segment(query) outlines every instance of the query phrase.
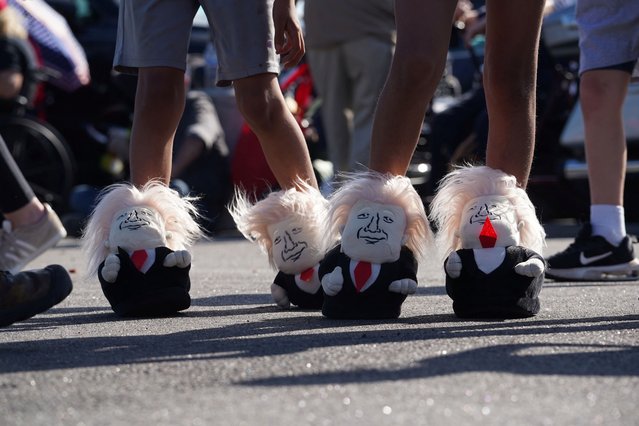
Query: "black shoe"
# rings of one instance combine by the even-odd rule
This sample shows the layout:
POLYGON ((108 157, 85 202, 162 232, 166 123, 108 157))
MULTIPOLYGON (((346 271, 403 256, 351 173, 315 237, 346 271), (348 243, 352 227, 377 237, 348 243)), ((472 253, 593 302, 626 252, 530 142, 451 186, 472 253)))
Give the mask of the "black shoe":
POLYGON ((547 259, 548 266, 546 277, 558 280, 593 281, 634 280, 639 280, 639 260, 635 258, 632 241, 627 235, 618 246, 614 246, 601 236, 593 236, 591 224, 584 224, 573 243, 563 251, 552 256, 547 259))
POLYGON ((14 275, 6 271, 0 271, 0 326, 6 326, 18 321, 24 320, 45 311, 64 300, 72 291, 72 281, 65 268, 59 265, 50 265, 43 269, 20 272, 14 275))

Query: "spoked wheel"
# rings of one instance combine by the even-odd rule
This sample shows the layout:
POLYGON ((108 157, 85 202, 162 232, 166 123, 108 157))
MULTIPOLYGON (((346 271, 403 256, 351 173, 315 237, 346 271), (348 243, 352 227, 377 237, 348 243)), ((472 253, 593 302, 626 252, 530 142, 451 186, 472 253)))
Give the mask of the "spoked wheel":
POLYGON ((5 141, 8 148, 26 179, 39 199, 50 204, 57 210, 65 210, 69 193, 73 184, 75 170, 73 157, 66 143, 58 132, 45 123, 32 118, 20 117, 7 117, 0 120, 0 133, 5 141))

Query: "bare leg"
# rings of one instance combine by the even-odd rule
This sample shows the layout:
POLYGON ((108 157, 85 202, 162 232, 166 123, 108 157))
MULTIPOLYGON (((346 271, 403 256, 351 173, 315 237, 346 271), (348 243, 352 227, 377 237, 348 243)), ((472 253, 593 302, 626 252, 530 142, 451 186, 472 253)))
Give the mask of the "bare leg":
POLYGON ((178 124, 184 109, 185 97, 184 75, 183 71, 173 68, 161 67, 139 68, 138 85, 136 94, 133 126, 131 136, 130 157, 131 179, 132 183, 140 186, 152 179, 159 179, 167 185, 171 174, 171 165, 173 138, 178 124))
POLYGON ((487 4, 487 19, 484 82, 487 106, 490 122, 486 160, 487 165, 515 176, 522 187, 526 186, 531 167, 535 141, 536 75, 540 27, 545 0, 520 0, 498 1, 489 0, 487 4))
POLYGON ((623 205, 624 181, 626 169, 627 150, 622 117, 622 108, 630 78, 630 74, 619 70, 595 70, 584 72, 581 77, 580 93, 585 129, 585 143, 588 168, 591 204, 623 205))
POLYGON ((44 217, 46 213, 44 205, 35 196, 26 205, 12 212, 3 212, 3 214, 8 221, 11 222, 13 228, 18 228, 34 224, 44 217))
POLYGON ((402 0, 396 2, 395 8, 397 27, 397 45, 390 72, 378 104, 373 125, 370 165, 372 169, 383 173, 388 172, 398 175, 405 174, 413 154, 428 105, 444 69, 456 0, 424 2, 423 0, 402 0))
POLYGON ((287 107, 275 74, 261 74, 234 81, 235 91, 238 107, 250 127, 257 135, 263 149, 268 163, 280 186, 285 189, 291 188, 298 177, 317 188, 317 183, 304 137, 302 131, 287 107))

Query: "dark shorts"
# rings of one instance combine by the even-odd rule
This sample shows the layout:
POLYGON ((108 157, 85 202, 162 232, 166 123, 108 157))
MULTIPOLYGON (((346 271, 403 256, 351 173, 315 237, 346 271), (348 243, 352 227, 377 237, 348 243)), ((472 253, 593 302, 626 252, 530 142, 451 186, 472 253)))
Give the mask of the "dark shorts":
POLYGON ((632 60, 634 61, 630 61, 614 65, 601 67, 597 68, 593 68, 587 71, 600 70, 617 70, 626 72, 630 74, 632 74, 635 67, 637 63, 637 60, 632 60))

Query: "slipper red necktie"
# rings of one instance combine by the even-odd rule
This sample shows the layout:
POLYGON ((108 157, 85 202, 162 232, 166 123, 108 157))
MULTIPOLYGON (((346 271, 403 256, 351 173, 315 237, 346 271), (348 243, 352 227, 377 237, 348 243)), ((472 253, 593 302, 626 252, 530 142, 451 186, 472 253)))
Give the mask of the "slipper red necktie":
POLYGON ((309 282, 313 278, 314 268, 312 267, 300 273, 300 279, 305 282, 309 282))
POLYGON ((354 270, 355 283, 355 287, 358 293, 359 293, 364 286, 371 275, 372 271, 371 265, 369 262, 359 261, 354 270))
POLYGON ((132 262, 136 268, 140 271, 141 271, 144 264, 148 257, 146 250, 137 250, 132 253, 131 258, 132 262))

